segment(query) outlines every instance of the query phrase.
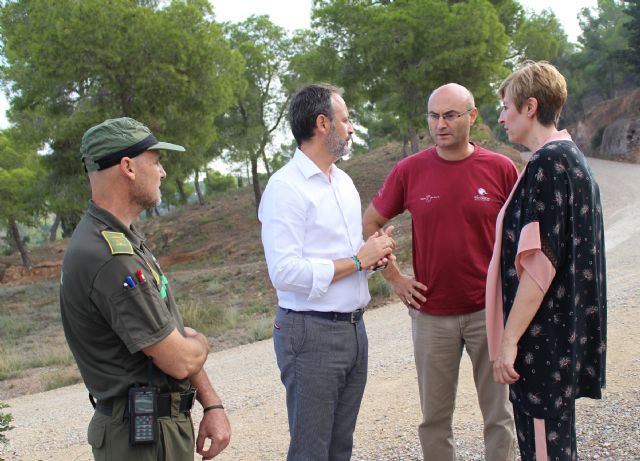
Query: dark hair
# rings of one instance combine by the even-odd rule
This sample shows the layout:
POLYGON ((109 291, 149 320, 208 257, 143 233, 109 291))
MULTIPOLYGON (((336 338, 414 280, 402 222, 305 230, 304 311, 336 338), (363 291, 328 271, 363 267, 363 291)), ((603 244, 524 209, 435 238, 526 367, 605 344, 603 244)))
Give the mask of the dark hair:
POLYGON ((289 110, 289 121, 292 133, 299 147, 302 142, 313 138, 316 120, 319 115, 324 115, 331 119, 333 118, 332 94, 342 95, 343 89, 327 84, 310 84, 299 89, 292 98, 289 110))

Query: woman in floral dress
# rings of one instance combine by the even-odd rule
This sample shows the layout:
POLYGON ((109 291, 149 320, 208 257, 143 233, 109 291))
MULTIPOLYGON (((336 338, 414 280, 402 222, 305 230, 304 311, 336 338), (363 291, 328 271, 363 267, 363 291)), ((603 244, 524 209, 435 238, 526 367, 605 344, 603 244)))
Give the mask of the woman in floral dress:
POLYGON ((500 85, 499 93, 503 103, 500 121, 511 142, 524 145, 533 153, 498 218, 496 242, 487 280, 487 331, 495 381, 509 385, 522 461, 576 460, 575 399, 581 397, 600 398, 605 382, 606 324, 606 286, 603 220, 598 187, 584 156, 566 131, 558 131, 557 123, 567 96, 566 81, 552 64, 544 62, 527 62, 500 85))

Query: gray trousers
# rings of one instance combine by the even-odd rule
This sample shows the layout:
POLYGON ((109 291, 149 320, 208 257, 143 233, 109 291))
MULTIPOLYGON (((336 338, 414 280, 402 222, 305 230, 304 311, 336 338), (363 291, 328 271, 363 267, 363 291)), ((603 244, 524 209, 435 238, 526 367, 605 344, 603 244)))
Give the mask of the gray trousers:
POLYGON ((368 359, 368 342, 363 319, 354 324, 347 321, 334 321, 279 309, 274 324, 274 347, 282 381, 285 387, 290 435, 291 439, 287 457, 287 461, 345 461, 351 458, 355 425, 366 383, 368 359))

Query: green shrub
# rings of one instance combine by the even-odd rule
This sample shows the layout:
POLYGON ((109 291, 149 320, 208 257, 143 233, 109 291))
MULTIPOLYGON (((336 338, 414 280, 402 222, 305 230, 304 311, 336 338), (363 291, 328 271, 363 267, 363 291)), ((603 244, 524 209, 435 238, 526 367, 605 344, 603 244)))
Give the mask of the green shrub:
POLYGON ((221 192, 236 189, 237 187, 237 180, 233 175, 229 175, 223 174, 217 171, 208 171, 208 178, 205 183, 207 193, 214 192, 221 192))
MULTIPOLYGON (((0 443, 6 443, 8 439, 4 433, 14 428, 10 424, 13 419, 12 415, 9 413, 5 413, 0 411, 0 443)), ((0 410, 4 409, 9 407, 9 405, 5 403, 0 401, 0 410)))
POLYGON ((381 274, 374 274, 369 280, 369 291, 372 297, 377 296, 381 296, 386 297, 390 296, 392 292, 391 288, 384 278, 381 274))

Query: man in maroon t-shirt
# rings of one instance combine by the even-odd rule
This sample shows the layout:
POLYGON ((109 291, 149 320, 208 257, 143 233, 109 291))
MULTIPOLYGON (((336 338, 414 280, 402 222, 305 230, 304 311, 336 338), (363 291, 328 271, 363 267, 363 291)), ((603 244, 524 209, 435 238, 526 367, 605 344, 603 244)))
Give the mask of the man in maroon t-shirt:
POLYGON ((438 461, 455 459, 452 423, 461 355, 464 346, 471 359, 478 398, 484 421, 485 459, 494 461, 515 460, 514 426, 507 386, 494 383, 487 347, 484 308, 486 274, 494 242, 496 217, 516 181, 518 173, 512 160, 470 143, 470 129, 478 115, 472 94, 459 84, 447 84, 435 90, 428 99, 428 127, 436 145, 398 162, 364 214, 363 223, 365 238, 381 229, 390 219, 408 209, 412 215, 413 278, 402 274, 393 260, 382 273, 406 306, 411 317, 415 358, 423 420, 419 426, 419 433, 424 459, 438 461))

